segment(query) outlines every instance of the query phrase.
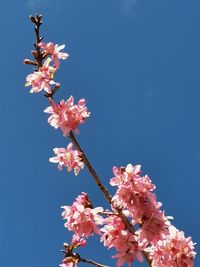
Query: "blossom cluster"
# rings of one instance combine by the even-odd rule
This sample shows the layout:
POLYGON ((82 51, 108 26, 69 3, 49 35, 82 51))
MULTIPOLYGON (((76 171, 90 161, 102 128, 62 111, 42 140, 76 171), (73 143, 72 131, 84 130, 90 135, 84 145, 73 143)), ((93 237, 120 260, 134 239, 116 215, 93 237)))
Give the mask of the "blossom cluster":
MULTIPOLYGON (((42 42, 38 44, 38 48, 41 49, 40 54, 44 60, 44 61, 41 67, 39 63, 37 63, 38 69, 35 70, 34 73, 30 74, 26 77, 26 82, 25 86, 32 86, 30 93, 38 93, 43 90, 48 94, 49 98, 50 106, 45 109, 44 112, 50 114, 48 121, 49 124, 56 129, 60 128, 64 136, 69 135, 71 131, 73 131, 78 134, 79 132, 78 128, 79 124, 83 124, 88 117, 90 116, 90 112, 87 111, 86 103, 85 99, 80 99, 77 104, 74 104, 74 99, 72 95, 66 100, 61 100, 57 105, 51 96, 52 92, 52 87, 57 88, 61 85, 53 80, 57 70, 60 66, 60 59, 67 59, 69 55, 66 53, 59 51, 65 48, 65 45, 60 45, 52 43, 53 42, 45 43, 42 42)), ((84 164, 81 157, 82 153, 78 150, 74 150, 71 142, 66 148, 54 148, 53 150, 56 155, 55 157, 52 157, 48 160, 53 163, 58 163, 58 170, 61 170, 64 165, 69 173, 73 169, 76 176, 84 166, 84 164)), ((25 60, 25 62, 34 62, 29 60, 25 60)), ((35 54, 36 52, 32 53, 35 54)))
POLYGON ((168 233, 167 228, 170 224, 168 217, 165 216, 164 212, 160 210, 162 204, 156 200, 156 195, 152 192, 155 188, 155 186, 147 175, 145 176, 140 176, 141 172, 140 165, 133 166, 132 164, 129 164, 125 167, 118 168, 113 166, 113 172, 115 177, 110 180, 110 184, 113 186, 117 186, 117 190, 113 198, 113 203, 119 207, 122 207, 128 210, 130 215, 132 219, 132 224, 140 224, 140 229, 135 233, 148 243, 155 244, 163 235, 168 233))
MULTIPOLYGON (((191 240, 191 238, 185 238, 183 232, 180 232, 173 227, 169 221, 172 217, 165 216, 164 211, 160 210, 161 203, 157 202, 156 195, 152 192, 155 188, 155 186, 147 175, 141 177, 141 166, 129 164, 125 167, 113 167, 113 172, 115 176, 109 181, 112 186, 117 186, 117 190, 112 199, 113 207, 121 207, 129 217, 133 226, 139 225, 139 229, 134 232, 135 242, 137 242, 138 247, 137 251, 150 252, 151 266, 154 267, 171 267, 169 266, 176 267, 192 267, 194 258, 196 253, 194 251, 194 244, 191 240)), ((115 244, 116 242, 107 243, 106 239, 105 245, 112 246, 119 250, 119 246, 115 244)), ((117 255, 119 259, 117 266, 122 266, 124 258, 120 258, 121 253, 117 255)), ((126 252, 130 253, 130 247, 126 252)), ((141 261, 141 256, 137 259, 141 261)), ((130 263, 127 259, 126 262, 130 263)))
POLYGON ((56 46, 54 43, 50 42, 46 44, 42 42, 38 44, 40 48, 42 48, 44 53, 46 53, 43 55, 49 55, 51 56, 54 63, 54 67, 57 68, 59 68, 60 64, 60 59, 67 59, 69 55, 66 53, 61 52, 59 51, 65 48, 65 45, 60 45, 60 47, 57 43, 56 46))
POLYGON ((66 59, 68 56, 68 54, 59 51, 65 47, 64 45, 58 46, 57 44, 55 45, 51 42, 46 44, 44 43, 39 43, 38 46, 43 49, 42 53, 44 59, 46 56, 50 56, 45 61, 42 66, 38 66, 38 70, 35 70, 33 74, 29 74, 26 78, 26 82, 25 86, 32 86, 31 90, 29 91, 32 93, 37 93, 43 90, 47 93, 50 94, 52 93, 52 89, 51 87, 52 85, 59 86, 59 83, 57 83, 53 80, 56 72, 59 66, 59 59, 66 59), (53 66, 49 64, 53 62, 53 66))
POLYGON ((118 187, 116 194, 112 197, 111 211, 104 211, 102 207, 93 208, 86 192, 77 197, 72 206, 63 206, 63 210, 62 216, 66 221, 65 226, 68 230, 73 232, 80 238, 87 238, 94 234, 100 234, 102 243, 109 249, 114 247, 117 252, 112 258, 117 258, 117 267, 120 267, 127 263, 129 267, 135 259, 142 263, 144 254, 148 253, 152 267, 193 267, 193 263, 195 255, 194 248, 194 244, 190 237, 185 238, 184 233, 177 230, 169 221, 170 217, 165 216, 163 211, 160 211, 161 203, 157 202, 155 194, 151 192, 155 189, 155 187, 148 176, 141 176, 140 164, 135 166, 129 164, 125 167, 118 168, 114 166, 113 171, 115 176, 110 181, 111 185, 118 187), (122 217, 116 211, 120 208, 130 223, 132 229, 127 228, 126 224, 122 217), (138 229, 134 231, 134 226, 138 229), (101 229, 98 225, 102 225, 101 229))
POLYGON ((63 165, 66 167, 68 172, 70 172, 73 168, 74 170, 75 176, 76 174, 77 176, 80 171, 80 169, 83 169, 84 165, 81 158, 82 153, 81 152, 77 150, 73 150, 73 144, 71 143, 66 147, 68 148, 54 148, 53 150, 56 155, 55 157, 52 157, 48 160, 53 163, 58 163, 58 169, 59 171, 62 170, 63 165))
POLYGON ((161 240, 159 240, 157 244, 146 250, 150 252, 150 257, 152 260, 152 266, 157 267, 173 267, 177 266, 180 267, 184 267, 193 266, 193 263, 196 252, 195 254, 194 249, 194 244, 191 239, 191 237, 185 238, 184 234, 182 231, 178 231, 174 226, 170 226, 168 235, 167 235, 161 240))
POLYGON ((121 266, 125 263, 131 264, 134 260, 136 258, 141 262, 143 261, 142 252, 143 248, 144 250, 144 246, 141 242, 140 244, 138 237, 134 234, 127 230, 124 223, 121 218, 115 215, 113 215, 106 218, 105 217, 104 223, 104 227, 100 229, 102 232, 101 241, 103 241, 104 245, 110 248, 114 247, 117 251, 118 253, 112 257, 118 259, 117 266, 121 266))
POLYGON ((44 112, 47 113, 51 114, 49 118, 48 119, 48 123, 53 127, 56 129, 60 128, 63 133, 64 136, 69 135, 70 131, 74 131, 79 134, 78 126, 79 124, 83 124, 88 117, 90 116, 90 112, 87 111, 87 109, 85 99, 80 99, 77 104, 74 104, 74 99, 72 95, 67 101, 61 100, 57 105, 51 98, 49 99, 50 103, 50 106, 45 109, 44 112))
POLYGON ((87 238, 94 233, 99 234, 101 233, 99 227, 98 229, 98 225, 101 225, 103 220, 102 216, 101 216, 97 213, 99 213, 103 211, 103 207, 92 208, 88 197, 86 193, 83 192, 80 196, 78 196, 72 205, 73 206, 63 206, 64 211, 62 213, 63 219, 67 220, 67 221, 64 225, 69 231, 73 231, 74 233, 80 237, 84 237, 87 238))

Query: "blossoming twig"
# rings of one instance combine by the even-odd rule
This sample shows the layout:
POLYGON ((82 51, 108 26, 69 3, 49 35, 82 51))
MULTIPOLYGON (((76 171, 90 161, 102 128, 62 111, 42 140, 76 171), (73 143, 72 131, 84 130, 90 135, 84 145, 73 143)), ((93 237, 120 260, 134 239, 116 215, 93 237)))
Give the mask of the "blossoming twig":
POLYGON ((94 234, 101 234, 101 239, 108 248, 113 247, 119 252, 112 257, 118 259, 117 266, 120 267, 125 263, 131 264, 135 258, 141 262, 145 258, 149 267, 154 267, 163 266, 170 267, 176 263, 182 266, 192 267, 195 255, 194 248, 194 244, 190 238, 185 238, 184 233, 179 231, 174 227, 170 227, 169 217, 165 215, 164 211, 160 210, 162 203, 157 202, 156 194, 151 192, 156 188, 147 175, 141 176, 140 165, 135 165, 129 164, 125 167, 113 167, 114 176, 110 181, 111 186, 117 186, 117 190, 113 197, 109 193, 90 163, 87 157, 73 134, 79 132, 78 128, 79 124, 83 124, 90 114, 87 110, 85 99, 80 99, 76 106, 72 95, 67 101, 62 100, 57 104, 53 101, 53 96, 61 85, 53 80, 56 72, 60 64, 60 59, 66 59, 69 55, 60 51, 66 46, 52 43, 53 42, 45 43, 41 42, 44 37, 40 37, 40 27, 42 23, 42 15, 29 16, 35 27, 36 40, 34 44, 36 50, 31 51, 36 61, 27 59, 23 60, 25 64, 33 65, 38 67, 33 74, 29 74, 26 78, 26 86, 32 85, 30 93, 37 93, 43 90, 50 103, 50 107, 46 108, 44 112, 51 114, 48 120, 49 124, 55 128, 60 128, 64 136, 68 136, 72 141, 67 148, 54 148, 55 156, 49 159, 51 162, 58 163, 58 169, 61 170, 64 165, 70 172, 73 168, 76 175, 86 165, 91 175, 107 201, 111 206, 111 211, 105 210, 101 207, 94 208, 87 194, 83 192, 71 206, 63 206, 64 210, 62 214, 63 219, 67 220, 64 226, 74 233, 71 245, 65 244, 65 257, 60 267, 76 267, 79 261, 92 264, 98 267, 109 267, 95 262, 95 261, 82 258, 78 254, 73 252, 73 249, 86 244, 86 238, 94 234), (134 226, 140 227, 135 231, 134 226), (107 215, 106 219, 100 216, 107 215), (73 144, 77 150, 72 149, 73 144), (104 225, 101 229, 97 226, 104 225))
MULTIPOLYGON (((118 207, 114 207, 113 203, 112 202, 112 198, 109 193, 105 186, 103 184, 95 171, 91 165, 86 155, 80 146, 74 135, 72 131, 71 132, 70 130, 69 137, 76 148, 82 153, 81 157, 83 161, 87 167, 91 175, 102 192, 105 198, 111 206, 113 206, 123 221, 126 226, 127 229, 134 235, 134 231, 133 226, 129 221, 126 216, 123 215, 122 209, 118 207)), ((43 60, 46 56, 44 52, 41 51, 40 41, 41 42, 44 36, 40 37, 40 27, 42 24, 42 15, 37 15, 34 17, 35 16, 30 16, 31 21, 35 24, 34 28, 36 36, 36 40, 34 44, 36 51, 32 51, 32 53, 36 61, 37 62, 27 59, 23 63, 38 66, 39 70, 43 65, 43 60)), ((48 97, 48 99, 53 99, 53 96, 59 88, 61 86, 57 83, 55 83, 54 88, 53 88, 50 93, 49 90, 45 92, 44 96, 48 97)), ((151 266, 151 262, 148 257, 148 254, 144 252, 145 253, 143 253, 149 265, 150 266, 151 266)), ((91 261, 90 262, 90 263, 94 264, 96 262, 91 261)), ((84 259, 86 263, 86 261, 89 263, 86 259, 84 259)), ((104 266, 102 265, 95 265, 98 266, 104 266)))
MULTIPOLYGON (((114 206, 112 202, 112 197, 109 193, 106 187, 104 186, 96 172, 93 168, 88 159, 86 155, 80 146, 74 135, 72 131, 70 131, 69 136, 69 137, 76 148, 82 153, 81 157, 83 161, 87 167, 91 175, 94 179, 98 187, 99 187, 108 203, 116 210, 118 214, 121 218, 126 226, 127 229, 133 234, 135 233, 133 226, 129 221, 125 215, 123 213, 121 208, 117 207, 114 206)), ((43 64, 42 63, 46 56, 44 52, 41 51, 40 42, 42 41, 43 37, 44 36, 40 37, 40 27, 42 24, 42 16, 40 15, 36 15, 36 17, 32 16, 30 16, 31 21, 35 24, 34 28, 36 36, 36 40, 34 44, 36 51, 32 51, 32 53, 37 62, 36 64, 34 61, 29 60, 25 60, 24 63, 27 64, 37 65, 39 67, 37 68, 42 68, 43 64)), ((53 96, 56 92, 59 89, 60 85, 56 83, 54 87, 51 91, 51 93, 49 92, 45 92, 44 96, 48 97, 48 99, 53 99, 53 96)), ((148 263, 149 266, 151 266, 151 261, 148 257, 148 253, 144 252, 143 253, 143 254, 148 263)))

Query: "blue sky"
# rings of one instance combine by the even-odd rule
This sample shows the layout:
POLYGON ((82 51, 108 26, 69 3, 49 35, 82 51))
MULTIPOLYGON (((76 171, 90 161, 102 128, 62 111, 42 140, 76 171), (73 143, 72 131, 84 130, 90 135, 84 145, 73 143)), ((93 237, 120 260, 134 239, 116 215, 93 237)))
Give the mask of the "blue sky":
MULTIPOLYGON (((109 185, 113 165, 142 164, 143 173, 149 175, 157 186, 156 192, 167 214, 174 217, 174 225, 193 238, 198 254, 200 237, 199 189, 200 185, 200 117, 200 33, 199 1, 157 0, 84 0, 28 0, 29 1, 5 1, 1 3, 1 96, 0 101, 3 114, 1 120, 1 152, 0 205, 1 209, 0 230, 0 257, 2 266, 28 267, 43 266, 53 267, 58 266, 62 258, 62 243, 69 240, 70 235, 63 226, 60 206, 71 204, 74 198, 82 191, 88 192, 93 202, 97 206, 106 204, 85 168, 77 177, 64 171, 58 173, 56 165, 48 163, 48 158, 53 155, 52 148, 66 146, 69 140, 47 124, 47 115, 42 112, 48 104, 42 94, 32 95, 24 85, 26 75, 32 72, 31 67, 22 65, 23 58, 29 58, 34 40, 33 28, 28 18, 29 14, 42 13, 44 17, 42 32, 45 36, 44 40, 66 45, 66 50, 70 55, 69 59, 63 62, 55 79, 63 85, 56 96, 56 100, 67 99, 72 93, 77 101, 82 97, 86 98, 88 108, 92 115, 85 125, 81 126, 78 139, 103 182, 113 192, 109 185)), ((115 267, 115 261, 110 258, 114 251, 108 251, 97 242, 98 238, 93 237, 86 248, 81 250, 81 255, 115 267)), ((200 257, 196 256, 195 266, 199 266, 200 257)), ((132 266, 147 266, 136 263, 132 266)))

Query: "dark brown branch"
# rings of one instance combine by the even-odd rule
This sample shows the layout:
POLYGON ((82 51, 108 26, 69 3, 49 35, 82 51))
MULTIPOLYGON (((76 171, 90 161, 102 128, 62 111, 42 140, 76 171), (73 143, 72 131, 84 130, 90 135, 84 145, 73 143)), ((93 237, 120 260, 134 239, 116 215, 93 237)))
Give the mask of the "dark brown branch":
POLYGON ((69 137, 74 145, 82 154, 82 156, 81 156, 83 161, 87 167, 90 173, 94 179, 98 187, 99 187, 107 201, 111 204, 112 204, 112 198, 109 194, 108 191, 104 185, 103 185, 95 171, 91 165, 84 152, 77 141, 72 131, 71 131, 69 135, 69 137))
POLYGON ((51 93, 47 93, 47 92, 43 95, 48 98, 52 98, 52 100, 54 95, 60 87, 60 84, 56 83, 58 84, 55 84, 54 88, 50 91, 53 91, 51 93))
POLYGON ((43 37, 44 36, 40 37, 40 27, 42 24, 42 15, 37 15, 34 17, 35 16, 30 16, 30 20, 35 24, 34 31, 35 29, 36 41, 34 44, 34 45, 36 49, 36 51, 32 51, 33 56, 34 56, 37 61, 38 65, 38 67, 42 67, 42 61, 44 58, 42 53, 41 52, 40 48, 38 44, 42 41, 43 37))
POLYGON ((24 64, 31 65, 38 66, 38 63, 34 61, 29 59, 25 59, 23 62, 24 64))

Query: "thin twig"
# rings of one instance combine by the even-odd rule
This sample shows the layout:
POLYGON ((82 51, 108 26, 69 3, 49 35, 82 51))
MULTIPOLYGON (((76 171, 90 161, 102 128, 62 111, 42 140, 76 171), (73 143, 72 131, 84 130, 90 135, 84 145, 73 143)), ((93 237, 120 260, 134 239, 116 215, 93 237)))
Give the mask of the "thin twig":
POLYGON ((38 66, 38 63, 34 61, 29 59, 26 59, 22 62, 25 64, 29 65, 38 66))
POLYGON ((36 49, 36 51, 32 51, 33 56, 34 56, 37 61, 38 65, 38 67, 42 67, 42 62, 44 58, 43 56, 44 56, 42 52, 41 54, 41 48, 40 50, 39 43, 42 41, 43 37, 44 36, 40 37, 40 27, 42 24, 42 15, 37 15, 34 17, 35 16, 30 16, 30 20, 35 24, 34 31, 35 29, 36 40, 34 44, 34 45, 36 49))
POLYGON ((89 263, 97 267, 108 267, 110 266, 100 264, 94 261, 85 259, 86 258, 81 258, 78 260, 85 263, 89 263))
POLYGON ((99 212, 97 213, 103 216, 104 215, 111 216, 116 215, 114 216, 119 216, 119 214, 117 213, 104 211, 103 212, 99 212))

